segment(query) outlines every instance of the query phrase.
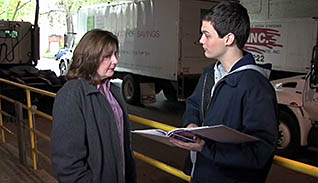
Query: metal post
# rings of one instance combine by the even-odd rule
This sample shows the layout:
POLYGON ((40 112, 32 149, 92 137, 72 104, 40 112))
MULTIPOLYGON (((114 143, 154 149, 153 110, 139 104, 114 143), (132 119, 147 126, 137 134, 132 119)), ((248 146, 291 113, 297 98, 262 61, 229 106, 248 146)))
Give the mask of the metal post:
POLYGON ((0 125, 1 137, 1 141, 2 143, 6 143, 5 133, 3 127, 4 125, 3 124, 2 109, 1 98, 0 100, 0 125))
POLYGON ((19 153, 19 157, 20 163, 26 166, 27 164, 26 158, 25 141, 25 130, 24 126, 23 117, 22 105, 20 102, 16 102, 15 105, 16 120, 17 132, 17 137, 19 153))
POLYGON ((30 131, 30 138, 32 153, 33 165, 33 169, 35 170, 39 169, 37 167, 37 156, 35 138, 35 132, 33 131, 34 129, 33 115, 31 111, 32 106, 31 101, 31 94, 29 89, 26 89, 27 102, 28 112, 29 125, 30 131))
MULTIPOLYGON (((36 117, 35 113, 32 112, 33 124, 33 129, 36 129, 36 117)), ((35 150, 37 150, 37 144, 38 142, 36 132, 34 137, 35 143, 35 150)), ((32 107, 32 110, 37 110, 37 106, 36 105, 32 105, 31 109, 32 107)))

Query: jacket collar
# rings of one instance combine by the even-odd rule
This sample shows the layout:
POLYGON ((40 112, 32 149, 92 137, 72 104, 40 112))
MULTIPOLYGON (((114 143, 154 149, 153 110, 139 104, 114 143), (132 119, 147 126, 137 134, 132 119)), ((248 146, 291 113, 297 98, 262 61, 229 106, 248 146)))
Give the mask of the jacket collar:
POLYGON ((243 55, 245 56, 233 65, 230 71, 231 72, 245 65, 256 65, 256 63, 252 55, 252 54, 249 53, 245 51, 243 51, 243 55))
MULTIPOLYGON (((90 81, 86 80, 81 80, 84 89, 85 95, 88 95, 96 93, 100 93, 99 88, 98 86, 91 83, 90 81)), ((109 80, 109 83, 106 83, 110 85, 109 88, 110 86, 110 91, 111 91, 113 95, 120 104, 122 106, 123 106, 123 102, 120 100, 119 99, 120 97, 118 93, 120 92, 117 87, 112 87, 111 88, 112 84, 109 80)))
POLYGON ((244 52, 244 57, 234 65, 231 69, 231 71, 224 76, 224 79, 227 84, 231 86, 236 86, 239 80, 239 78, 237 77, 229 77, 232 75, 239 72, 246 70, 254 70, 258 72, 268 79, 270 75, 271 69, 271 64, 260 65, 256 64, 252 54, 248 53, 249 52, 244 52))
POLYGON ((93 93, 98 93, 99 91, 97 87, 97 85, 92 84, 90 81, 86 80, 80 80, 83 85, 84 90, 85 94, 85 95, 89 95, 93 93))

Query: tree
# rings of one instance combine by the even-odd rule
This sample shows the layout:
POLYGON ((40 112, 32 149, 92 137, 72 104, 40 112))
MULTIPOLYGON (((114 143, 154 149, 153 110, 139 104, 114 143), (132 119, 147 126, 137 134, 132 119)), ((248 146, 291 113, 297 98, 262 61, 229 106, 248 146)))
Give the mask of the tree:
POLYGON ((73 36, 74 31, 74 27, 73 16, 77 11, 80 6, 82 6, 94 4, 104 3, 114 1, 116 0, 58 0, 57 5, 60 9, 65 15, 65 19, 67 31, 67 37, 66 44, 65 44, 68 48, 72 47, 72 44, 74 40, 74 34, 73 36))
POLYGON ((30 21, 30 22, 34 20, 35 5, 35 1, 33 0, 0 0, 0 19, 16 21, 22 21, 20 20, 26 21, 30 21))

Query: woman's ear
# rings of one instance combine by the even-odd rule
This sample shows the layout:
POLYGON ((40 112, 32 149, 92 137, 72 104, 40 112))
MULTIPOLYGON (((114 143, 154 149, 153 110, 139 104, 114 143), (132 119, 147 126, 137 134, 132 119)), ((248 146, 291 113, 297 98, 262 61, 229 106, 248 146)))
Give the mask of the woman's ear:
POLYGON ((225 40, 225 44, 226 46, 230 46, 234 44, 235 42, 235 35, 232 33, 228 33, 225 37, 224 35, 225 40))

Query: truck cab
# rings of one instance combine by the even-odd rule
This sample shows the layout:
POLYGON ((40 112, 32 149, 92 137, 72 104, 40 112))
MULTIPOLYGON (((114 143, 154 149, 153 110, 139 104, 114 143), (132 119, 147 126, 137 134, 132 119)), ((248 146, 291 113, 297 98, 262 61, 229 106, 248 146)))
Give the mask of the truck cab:
POLYGON ((317 57, 318 49, 315 45, 312 57, 312 65, 311 69, 307 75, 303 75, 282 79, 271 81, 276 91, 279 108, 279 137, 277 153, 281 155, 289 155, 297 150, 301 146, 309 146, 318 147, 318 55, 317 57))

